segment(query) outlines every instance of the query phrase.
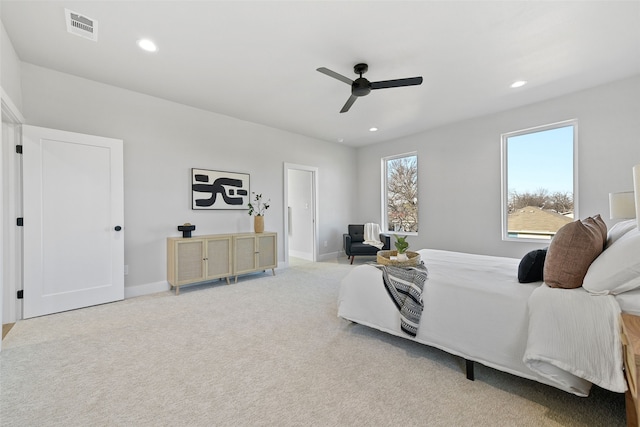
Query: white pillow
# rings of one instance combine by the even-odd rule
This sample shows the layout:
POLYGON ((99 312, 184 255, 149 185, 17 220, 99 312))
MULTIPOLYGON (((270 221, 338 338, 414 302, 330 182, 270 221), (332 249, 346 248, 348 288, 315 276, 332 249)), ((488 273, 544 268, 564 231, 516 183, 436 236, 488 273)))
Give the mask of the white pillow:
POLYGON ((605 249, 612 245, 616 241, 628 232, 635 228, 637 224, 637 219, 632 219, 630 220, 622 221, 615 224, 610 228, 608 234, 605 249))
POLYGON ((593 262, 590 266, 585 276, 583 283, 583 287, 588 291, 595 294, 605 295, 610 294, 615 295, 638 288, 640 288, 640 231, 636 228, 633 230, 629 231, 619 238, 610 246, 603 251, 593 262))

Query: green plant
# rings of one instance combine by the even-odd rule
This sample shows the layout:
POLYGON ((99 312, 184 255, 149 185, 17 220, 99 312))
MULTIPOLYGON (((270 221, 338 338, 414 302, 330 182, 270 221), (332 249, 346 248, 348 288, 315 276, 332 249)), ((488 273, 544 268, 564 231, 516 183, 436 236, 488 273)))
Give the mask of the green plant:
POLYGON ((248 206, 249 209, 248 214, 250 215, 259 216, 263 216, 265 212, 269 207, 270 199, 265 202, 262 202, 262 194, 257 194, 254 192, 251 193, 255 196, 254 197, 253 203, 249 201, 248 206))
POLYGON ((405 253, 409 246, 409 244, 406 240, 407 236, 405 236, 395 235, 396 240, 395 244, 398 254, 402 254, 405 253))

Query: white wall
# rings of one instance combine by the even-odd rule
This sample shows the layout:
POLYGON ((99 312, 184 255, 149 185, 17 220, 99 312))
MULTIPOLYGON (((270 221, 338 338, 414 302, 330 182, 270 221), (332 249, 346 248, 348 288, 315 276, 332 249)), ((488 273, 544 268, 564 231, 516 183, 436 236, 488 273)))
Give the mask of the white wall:
POLYGON ((574 118, 579 120, 579 207, 582 217, 599 213, 608 218, 608 192, 632 189, 631 167, 640 162, 640 76, 513 110, 445 126, 417 135, 356 150, 173 103, 24 63, 21 76, 23 113, 28 124, 125 139, 125 261, 129 268, 126 287, 165 283, 165 237, 179 235, 176 226, 185 222, 197 224, 196 234, 247 231, 251 229, 250 218, 245 213, 232 211, 192 211, 189 207, 189 170, 193 167, 251 173, 252 191, 260 191, 273 201, 266 217, 266 228, 280 233, 279 260, 283 260, 282 163, 287 162, 319 167, 319 242, 328 241, 328 247, 320 246, 320 256, 341 251, 341 235, 349 222, 380 221, 380 157, 418 150, 420 173, 420 234, 409 239, 413 248, 425 247, 518 257, 540 245, 501 241, 500 225, 500 137, 502 133, 574 118))
POLYGON ((28 64, 22 63, 22 78, 24 115, 28 124, 70 131, 124 139, 125 225, 125 262, 129 270, 125 285, 128 296, 136 292, 130 288, 143 285, 158 286, 166 283, 166 237, 182 235, 175 227, 186 222, 197 225, 194 234, 202 234, 252 231, 252 222, 246 211, 194 211, 190 209, 190 168, 197 168, 250 173, 251 191, 260 192, 273 203, 265 216, 265 230, 279 232, 278 258, 283 261, 283 162, 314 166, 319 169, 319 241, 329 241, 327 248, 320 248, 320 254, 338 252, 341 248, 341 233, 356 207, 352 198, 355 188, 355 149, 321 141, 185 106, 28 64), (335 188, 345 189, 336 193, 335 188))
POLYGON ((1 57, 0 64, 0 85, 5 93, 6 93, 18 110, 22 111, 21 79, 20 72, 20 61, 7 34, 3 24, 0 21, 0 53, 1 57))
MULTIPOLYGON (((601 213, 610 227, 613 223, 609 220, 608 193, 633 189, 632 167, 640 162, 640 75, 631 78, 513 110, 447 125, 427 132, 393 141, 358 149, 358 215, 360 223, 370 220, 372 211, 380 218, 380 162, 382 157, 412 151, 418 151, 419 173, 419 235, 407 238, 413 248, 433 248, 503 256, 519 257, 542 245, 518 242, 502 242, 501 237, 501 134, 574 118, 578 119, 579 212, 582 218, 601 213)), ((543 164, 539 173, 545 173, 543 164)), ((433 100, 435 109, 438 100, 433 100)))

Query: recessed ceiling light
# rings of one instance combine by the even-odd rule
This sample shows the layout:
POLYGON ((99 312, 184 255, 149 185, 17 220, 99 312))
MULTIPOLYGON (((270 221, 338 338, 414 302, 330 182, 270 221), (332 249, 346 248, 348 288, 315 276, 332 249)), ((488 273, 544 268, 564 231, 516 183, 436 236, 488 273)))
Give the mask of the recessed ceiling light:
POLYGON ((141 39, 137 41, 138 46, 142 49, 149 52, 156 52, 158 49, 154 42, 148 39, 141 39))
POLYGON ((344 142, 344 138, 339 138, 336 140, 340 143, 344 142))
POLYGON ((371 132, 375 132, 378 131, 378 128, 376 127, 372 127, 368 130, 371 132))
POLYGON ((511 84, 511 88, 518 88, 523 86, 527 84, 527 81, 521 80, 517 81, 515 81, 515 82, 511 84))

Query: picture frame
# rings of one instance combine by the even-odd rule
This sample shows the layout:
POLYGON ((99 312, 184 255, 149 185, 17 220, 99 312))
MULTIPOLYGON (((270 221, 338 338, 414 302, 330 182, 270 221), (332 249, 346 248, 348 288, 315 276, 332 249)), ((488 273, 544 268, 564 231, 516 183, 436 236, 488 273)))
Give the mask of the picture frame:
POLYGON ((191 178, 192 210, 243 210, 248 209, 247 205, 250 200, 250 175, 245 173, 223 171, 192 168, 191 178))

